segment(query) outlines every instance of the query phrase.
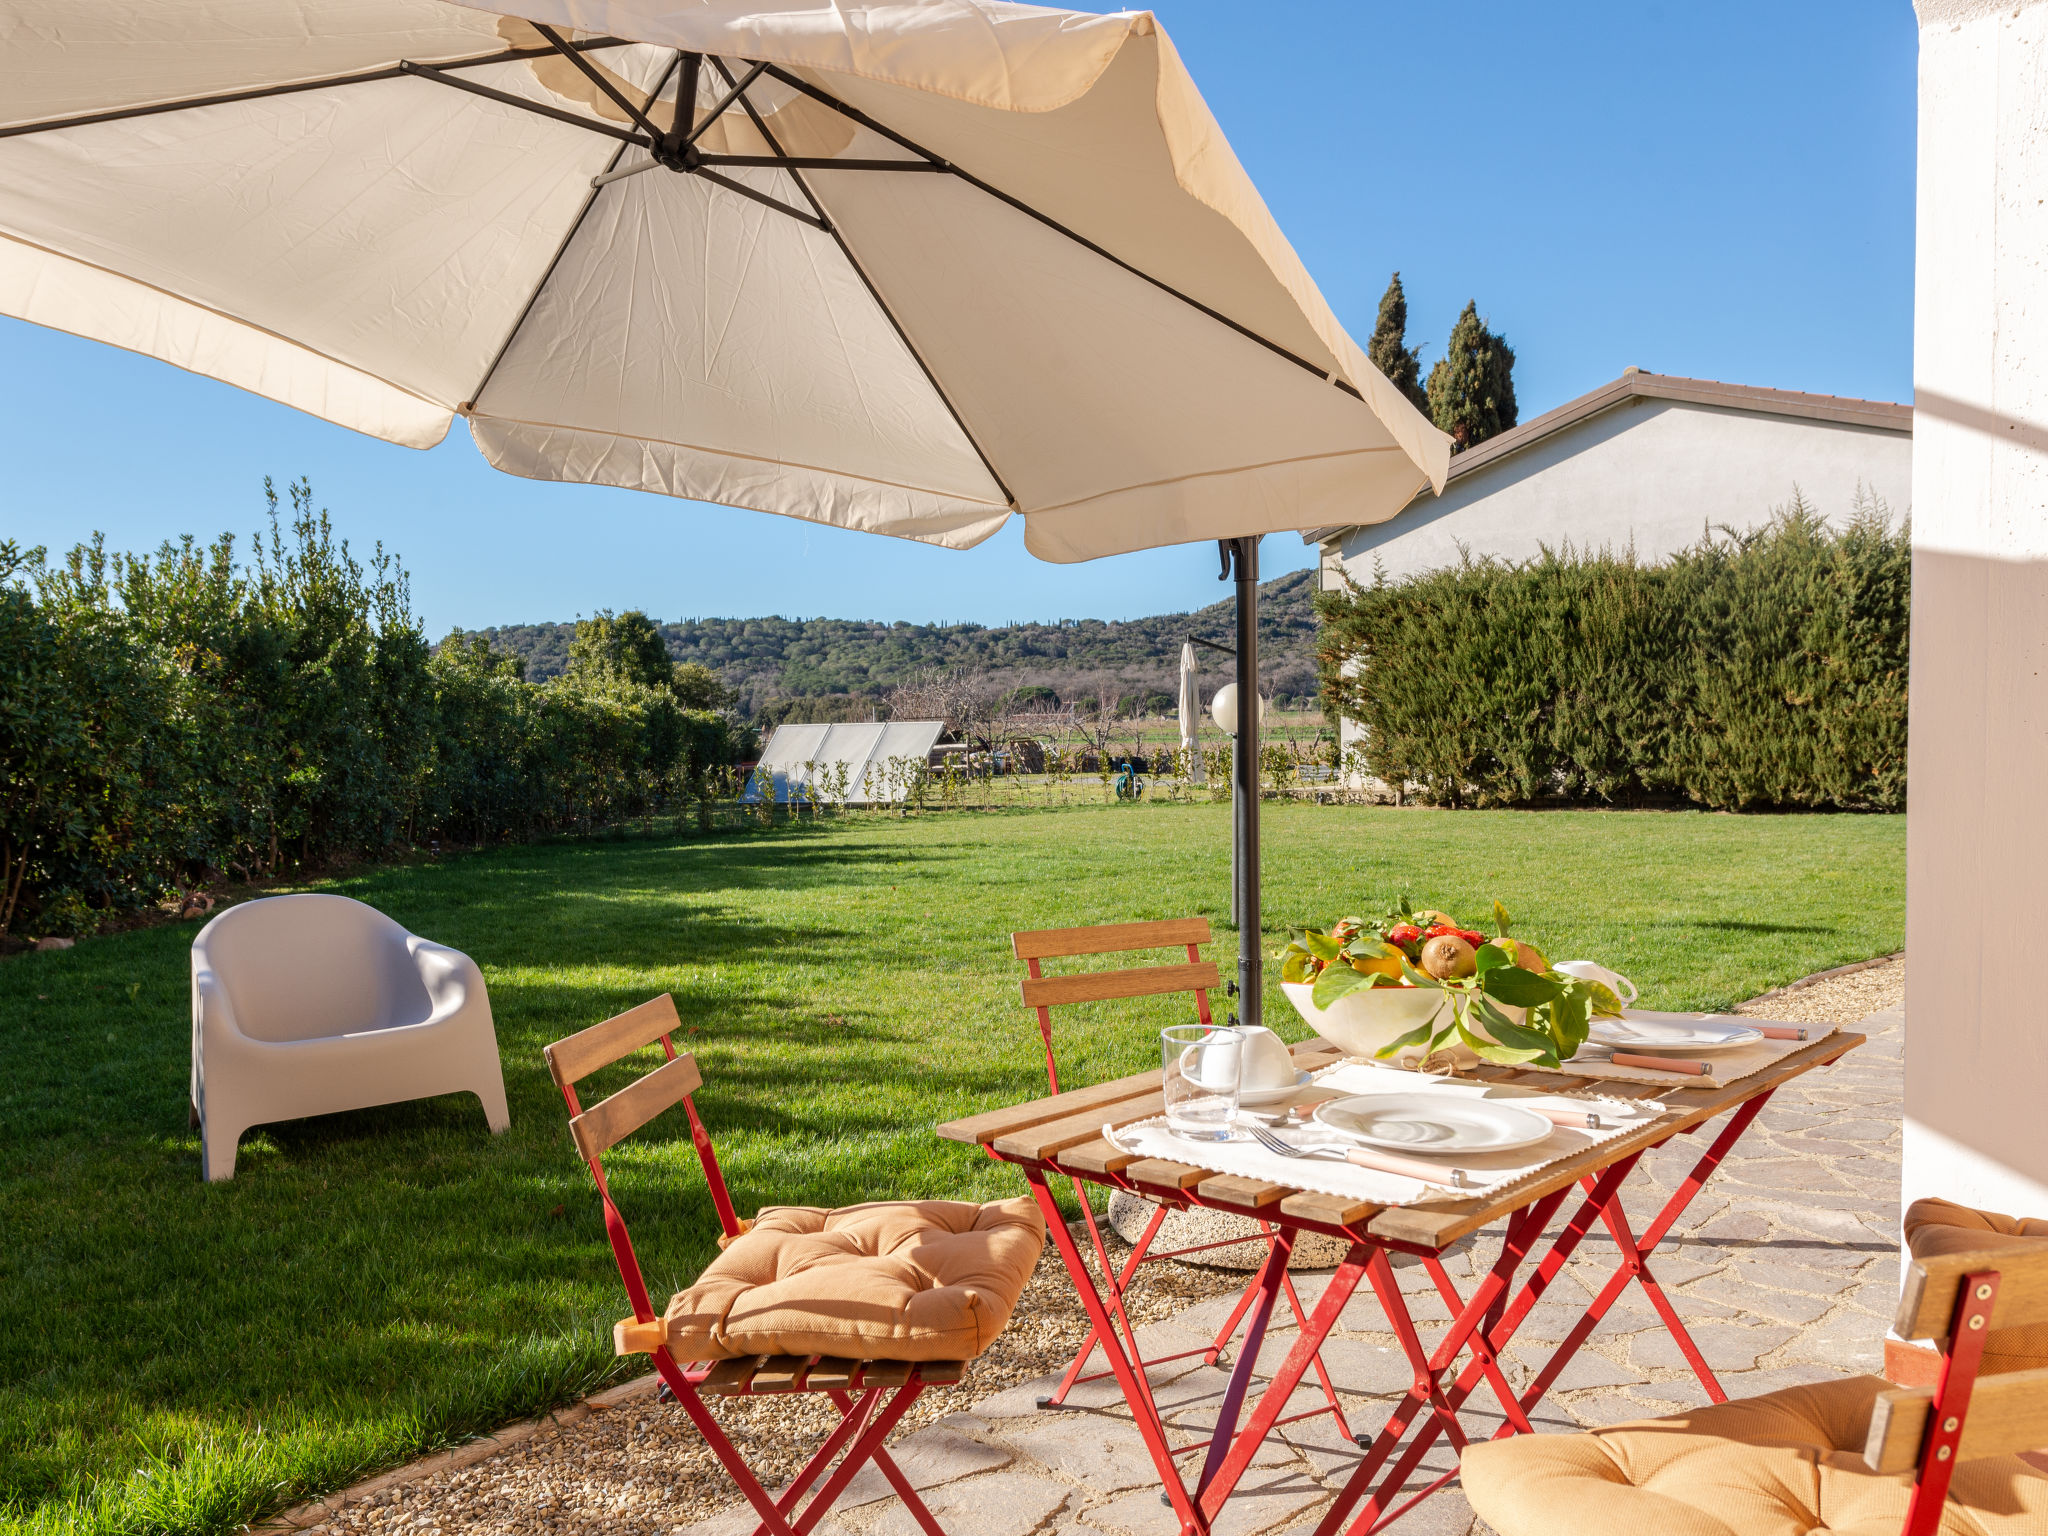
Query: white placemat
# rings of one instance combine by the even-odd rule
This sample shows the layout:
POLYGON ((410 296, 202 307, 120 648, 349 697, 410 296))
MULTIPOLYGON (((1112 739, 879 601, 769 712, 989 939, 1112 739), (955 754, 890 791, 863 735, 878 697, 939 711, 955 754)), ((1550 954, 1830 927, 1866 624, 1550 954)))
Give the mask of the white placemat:
POLYGON ((1617 1066, 1609 1062, 1574 1057, 1557 1070, 1531 1065, 1516 1070, 1535 1072, 1557 1071, 1568 1076, 1641 1083, 1674 1088, 1725 1087, 1763 1071, 1786 1056, 1804 1049, 1838 1030, 1833 1023, 1787 1022, 1746 1016, 1658 1012, 1629 1009, 1623 1017, 1684 1023, 1707 1022, 1737 1026, 1776 1024, 1806 1031, 1806 1040, 1765 1038, 1744 1047, 1693 1057, 1709 1069, 1706 1075, 1673 1072, 1635 1066, 1617 1066))
MULTIPOLYGON (((1288 1158, 1267 1151, 1249 1138, 1227 1142, 1198 1141, 1178 1135, 1159 1117, 1104 1130, 1105 1139, 1126 1152, 1391 1207, 1497 1195, 1588 1148, 1638 1130, 1666 1113, 1660 1103, 1587 1094, 1531 1094, 1528 1090, 1434 1076, 1360 1061, 1347 1061, 1314 1073, 1314 1087, 1341 1094, 1436 1092, 1473 1098, 1512 1098, 1517 1104, 1593 1111, 1614 1123, 1598 1132, 1557 1126, 1543 1142, 1514 1151, 1443 1158, 1446 1166, 1463 1169, 1472 1183, 1461 1189, 1361 1167, 1332 1158, 1288 1158)), ((1287 1126, 1274 1132, 1289 1142, 1321 1142, 1341 1139, 1319 1126, 1287 1126)))

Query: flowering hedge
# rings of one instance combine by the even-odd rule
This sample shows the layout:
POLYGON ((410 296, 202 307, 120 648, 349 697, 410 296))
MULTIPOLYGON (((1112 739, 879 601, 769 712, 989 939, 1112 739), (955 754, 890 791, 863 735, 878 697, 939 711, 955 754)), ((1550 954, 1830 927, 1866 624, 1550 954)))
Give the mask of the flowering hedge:
POLYGON ((1901 810, 1905 807, 1909 537, 1878 505, 1865 505, 1846 527, 1833 530, 1800 500, 1752 535, 1716 534, 1661 565, 1622 556, 1551 552, 1522 564, 1470 559, 1453 568, 1321 594, 1320 664, 1327 710, 1364 726, 1363 766, 1372 776, 1442 805, 1686 801, 1721 809, 1810 808, 1901 810))
POLYGON ((681 806, 736 755, 738 731, 723 713, 685 707, 674 691, 593 668, 537 686, 521 681, 519 664, 470 639, 432 650, 412 613, 403 569, 380 549, 365 569, 299 486, 285 528, 276 515, 244 563, 227 535, 208 547, 187 539, 146 558, 109 554, 97 540, 56 563, 0 542, 0 932, 68 933, 219 874, 248 880, 397 849, 438 835, 478 843, 583 828, 681 806))

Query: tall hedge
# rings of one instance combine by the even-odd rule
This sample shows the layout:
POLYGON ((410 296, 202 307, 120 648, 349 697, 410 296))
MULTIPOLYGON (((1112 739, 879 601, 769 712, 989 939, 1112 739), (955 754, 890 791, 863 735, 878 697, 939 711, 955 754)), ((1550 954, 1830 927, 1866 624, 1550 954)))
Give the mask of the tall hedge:
POLYGON ((1483 559, 1393 582, 1384 578, 1320 595, 1320 661, 1326 708, 1363 726, 1363 769, 1430 802, 1447 805, 1691 802, 1718 809, 1904 809, 1910 540, 1879 503, 1862 502, 1848 526, 1834 530, 1799 497, 1762 529, 1742 536, 1723 530, 1663 564, 1638 563, 1632 556, 1551 551, 1523 564, 1483 559))
POLYGON ((354 558, 300 484, 284 517, 272 495, 270 532, 239 560, 234 539, 167 544, 151 557, 110 554, 97 539, 55 562, 0 542, 0 934, 82 932, 112 913, 213 878, 266 878, 442 837, 474 843, 526 837, 680 808, 742 745, 729 715, 691 706, 687 688, 628 677, 595 662, 540 686, 523 682, 518 661, 493 654, 479 638, 431 648, 412 613, 404 570, 380 548, 366 566, 354 558))

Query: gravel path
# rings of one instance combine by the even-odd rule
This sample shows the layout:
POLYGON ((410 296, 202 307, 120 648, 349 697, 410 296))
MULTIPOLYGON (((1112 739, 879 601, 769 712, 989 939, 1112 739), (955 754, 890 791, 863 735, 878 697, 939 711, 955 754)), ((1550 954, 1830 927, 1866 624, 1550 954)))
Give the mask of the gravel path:
MULTIPOLYGON (((1743 1146, 1747 1161, 1719 1180, 1659 1267, 1734 1395, 1874 1366, 1893 1277, 1889 1234, 1896 1231, 1898 1081, 1905 965, 1899 960, 1760 999, 1742 1010, 1787 1020, 1855 1023, 1875 1014, 1872 1044, 1834 1069, 1799 1080, 1782 1092, 1743 1146)), ((272 1523, 353 1536, 659 1536, 746 1536, 754 1521, 733 1511, 734 1489, 678 1409, 654 1401, 651 1377, 501 1439, 382 1479, 272 1523)), ((1087 1329, 1050 1245, 1007 1331, 958 1388, 928 1391, 893 1438, 917 1441, 900 1459, 957 1536, 1021 1536, 1030 1531, 1149 1530, 1163 1510, 1131 1490, 1152 1476, 1144 1464, 1133 1482, 1062 1441, 1068 1430, 1099 1438, 1107 1414, 1030 1415, 1037 1379, 1064 1366, 1087 1329), (978 1493, 948 1508, 949 1481, 978 1493)), ((1702 1399, 1661 1335, 1624 1305, 1568 1372, 1546 1413, 1553 1429, 1656 1414, 1702 1399)), ((834 1411, 819 1397, 714 1400, 720 1422, 771 1487, 799 1465, 830 1425, 834 1411)), ((1188 1348, 1246 1276, 1171 1263, 1150 1266, 1130 1301, 1134 1321, 1188 1348)), ((1274 1496, 1248 1530, 1287 1527, 1312 1513, 1344 1452, 1315 1442, 1314 1420, 1268 1479, 1274 1496)), ((837 1533, 872 1526, 877 1536, 914 1531, 886 1490, 855 1484, 856 1495, 818 1529, 837 1533)), ((1473 1523, 1453 1489, 1401 1522, 1420 1536, 1458 1536, 1473 1523)), ((1679 1173, 1683 1149, 1646 1161, 1650 1186, 1668 1187, 1679 1173)), ((1354 1428, 1371 1425, 1376 1396, 1346 1394, 1354 1428)), ((1346 1348, 1388 1352, 1364 1316, 1346 1348)), ((1301 1276, 1305 1303, 1322 1281, 1301 1276)), ((1471 1249, 1463 1266, 1488 1257, 1471 1249)))

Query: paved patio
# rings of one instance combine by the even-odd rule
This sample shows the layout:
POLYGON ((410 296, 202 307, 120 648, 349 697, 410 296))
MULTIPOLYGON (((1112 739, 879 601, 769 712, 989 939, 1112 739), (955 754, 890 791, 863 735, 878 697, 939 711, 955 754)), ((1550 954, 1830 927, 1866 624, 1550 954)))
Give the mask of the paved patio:
MULTIPOLYGON (((1871 1042, 1836 1066, 1807 1074, 1779 1092, 1654 1263, 1731 1397, 1877 1368, 1895 1293, 1904 1012, 1892 1007, 1857 1024, 1871 1042)), ((756 1521, 742 1505, 699 1520, 694 1513, 729 1492, 678 1413, 629 1390, 524 1432, 510 1449, 465 1467, 463 1452, 443 1469, 292 1522, 334 1532, 532 1536, 747 1536, 756 1521)), ((1176 1528, 1137 1433, 1112 1381, 1076 1389, 1065 1412, 1036 1409, 1055 1376, 1013 1385, 898 1440, 893 1452, 953 1536, 1174 1536, 1176 1528)), ((1537 1429, 1558 1431, 1665 1413, 1704 1402, 1704 1394, 1639 1290, 1630 1289, 1536 1414, 1537 1429)), ((1263 1452, 1216 1528, 1220 1536, 1309 1529, 1361 1454, 1324 1415, 1285 1427, 1263 1452)), ((1325 1351, 1354 1431, 1376 1431, 1407 1386, 1408 1370, 1368 1293, 1352 1301, 1325 1351)), ((1751 1007, 1778 1017, 1839 1018, 1902 995, 1903 964, 1751 1007)), ((915 1536, 914 1524, 870 1468, 818 1529, 839 1536, 915 1536)), ((1151 1373, 1156 1393, 1184 1431, 1210 1427, 1226 1371, 1180 1361, 1151 1373)), ((1148 1307, 1147 1354, 1202 1347, 1231 1302, 1212 1295, 1180 1309, 1148 1307)), ((1510 1376, 1519 1386, 1584 1307, 1559 1299, 1535 1307, 1510 1352, 1510 1376)), ((1694 1137, 1646 1157, 1627 1205, 1638 1228, 1699 1154, 1694 1137)), ((1476 1521, 1453 1484, 1396 1523, 1403 1536, 1468 1536, 1476 1521)), ((1565 1273, 1570 1288, 1591 1293, 1617 1262, 1605 1233, 1589 1238, 1565 1273)), ((1418 1319, 1447 1320, 1422 1270, 1400 1271, 1418 1319)), ((1447 1263, 1462 1288, 1496 1251, 1484 1234, 1447 1263)), ((1260 1363, 1275 1365, 1292 1343, 1292 1327, 1273 1328, 1260 1363)), ((794 1452, 811 1431, 793 1412, 786 1431, 794 1452)), ((1307 1305, 1327 1276, 1296 1276, 1307 1305)), ((1439 1445, 1424 1466, 1448 1471, 1453 1454, 1439 1445)), ((1487 1423, 1483 1390, 1467 1423, 1487 1423)), ((1320 1397, 1303 1390, 1291 1407, 1310 1408, 1320 1397)), ((1036 1358, 1058 1359, 1055 1339, 1036 1358)))

